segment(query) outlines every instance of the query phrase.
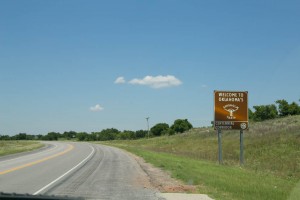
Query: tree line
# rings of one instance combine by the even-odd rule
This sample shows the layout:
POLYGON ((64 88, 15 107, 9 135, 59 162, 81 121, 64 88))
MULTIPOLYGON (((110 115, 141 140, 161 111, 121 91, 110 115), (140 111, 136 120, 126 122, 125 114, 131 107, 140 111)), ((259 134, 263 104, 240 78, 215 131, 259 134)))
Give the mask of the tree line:
POLYGON ((176 133, 182 133, 194 127, 192 125, 187 119, 178 119, 174 121, 173 125, 170 126, 166 123, 159 123, 153 126, 149 131, 147 130, 130 131, 130 130, 119 131, 118 129, 112 128, 104 129, 99 132, 93 132, 91 133, 83 132, 67 131, 63 133, 55 132, 50 132, 45 135, 29 135, 25 133, 20 133, 16 135, 12 136, 6 135, 0 135, 0 140, 47 140, 51 141, 58 140, 66 140, 89 141, 97 141, 120 140, 126 140, 130 139, 131 140, 149 137, 155 137, 163 135, 172 135, 176 133))
MULTIPOLYGON (((143 130, 133 131, 129 130, 119 131, 118 129, 112 128, 105 129, 99 132, 94 132, 90 133, 84 132, 67 131, 63 133, 54 132, 50 132, 45 135, 29 135, 25 133, 20 133, 16 135, 12 136, 6 135, 0 135, 0 140, 67 140, 90 141, 97 141, 118 140, 137 139, 149 137, 155 137, 163 135, 172 135, 185 132, 193 127, 191 123, 186 119, 178 119, 170 126, 166 123, 159 123, 155 125, 149 130, 143 130)), ((300 115, 300 106, 296 102, 288 103, 285 99, 275 101, 275 104, 253 106, 254 110, 249 109, 249 121, 260 121, 293 115, 300 115)))
POLYGON ((275 119, 275 118, 288 116, 295 115, 300 115, 300 107, 296 102, 288 103, 286 100, 282 99, 283 100, 279 100, 275 101, 275 104, 253 106, 254 110, 254 113, 250 108, 249 111, 249 119, 255 121, 262 121, 270 119, 275 119))

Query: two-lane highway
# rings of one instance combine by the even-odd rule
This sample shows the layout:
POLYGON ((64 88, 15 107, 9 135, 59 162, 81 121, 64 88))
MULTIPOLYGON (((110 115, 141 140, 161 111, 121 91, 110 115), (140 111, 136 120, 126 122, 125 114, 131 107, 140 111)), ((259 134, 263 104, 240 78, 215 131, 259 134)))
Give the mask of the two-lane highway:
POLYGON ((48 184, 52 182, 67 172, 86 158, 90 155, 93 150, 93 148, 88 145, 82 145, 75 143, 67 143, 49 142, 52 146, 52 147, 40 152, 19 157, 11 159, 9 158, 0 161, 0 191, 5 192, 25 193, 34 194, 42 193, 42 189, 46 190, 55 184, 50 185, 48 184), (47 189, 44 187, 48 185, 47 189))
POLYGON ((58 195, 65 195, 79 197, 84 197, 89 199, 158 199, 157 194, 158 191, 150 187, 149 178, 132 157, 121 150, 115 148, 99 145, 84 143, 47 142, 51 147, 39 152, 14 158, 5 158, 0 160, 0 192, 58 195))

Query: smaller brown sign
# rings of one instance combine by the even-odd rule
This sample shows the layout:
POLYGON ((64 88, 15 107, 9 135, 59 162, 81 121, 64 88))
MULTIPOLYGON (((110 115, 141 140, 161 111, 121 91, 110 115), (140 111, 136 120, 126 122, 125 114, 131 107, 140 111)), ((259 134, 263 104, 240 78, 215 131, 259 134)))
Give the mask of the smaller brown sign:
POLYGON ((246 91, 214 91, 214 125, 215 129, 229 130, 234 129, 243 130, 248 129, 248 92, 246 91))

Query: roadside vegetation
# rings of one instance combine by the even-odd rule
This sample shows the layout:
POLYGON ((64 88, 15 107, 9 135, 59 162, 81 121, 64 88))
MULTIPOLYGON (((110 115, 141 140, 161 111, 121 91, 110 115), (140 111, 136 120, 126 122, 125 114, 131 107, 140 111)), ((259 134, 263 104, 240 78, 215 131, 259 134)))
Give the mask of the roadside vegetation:
POLYGON ((173 177, 183 180, 187 184, 197 185, 199 193, 208 193, 212 198, 220 199, 300 199, 300 194, 295 194, 300 191, 299 184, 296 189, 296 185, 300 180, 300 116, 290 116, 282 118, 251 123, 250 130, 245 132, 244 137, 245 161, 245 165, 240 168, 239 161, 239 131, 224 131, 222 135, 223 155, 224 165, 218 165, 217 152, 218 148, 216 132, 211 127, 192 129, 186 133, 148 139, 132 140, 119 140, 102 142, 102 144, 110 145, 125 149, 142 157, 147 161, 170 172, 173 177))
MULTIPOLYGON (((12 136, 3 134, 0 133, 0 140, 64 140, 87 141, 98 141, 121 140, 133 140, 151 137, 158 137, 164 135, 169 135, 180 134, 193 128, 193 125, 186 119, 178 119, 170 126, 166 123, 159 123, 155 125, 149 130, 136 130, 138 131, 127 130, 121 131, 115 128, 110 128, 104 129, 98 132, 93 132, 89 133, 85 132, 67 131, 62 133, 56 132, 50 132, 45 135, 40 134, 38 135, 32 135, 24 133, 20 133, 16 135, 12 136)), ((289 103, 285 99, 281 100, 277 100, 275 103, 277 104, 253 106, 254 112, 250 108, 248 113, 250 121, 257 122, 273 119, 296 115, 300 115, 300 106, 295 102, 289 103)))
MULTIPOLYGON (((300 178, 300 116, 290 116, 288 117, 260 122, 253 122, 249 130, 244 132, 245 167, 257 171, 262 171, 269 172, 277 176, 288 178, 300 178)), ((216 131, 212 128, 209 127, 205 128, 195 128, 182 134, 177 134, 173 136, 162 136, 157 138, 134 140, 112 141, 107 144, 115 144, 121 147, 135 147, 154 152, 159 152, 168 153, 199 160, 206 160, 214 162, 218 162, 218 157, 217 153, 218 147, 218 143, 216 131)), ((224 165, 239 166, 239 131, 223 131, 222 136, 223 159, 224 165)))
POLYGON ((283 117, 296 115, 300 115, 300 107, 296 102, 288 103, 286 100, 282 99, 283 100, 279 100, 275 101, 276 104, 263 105, 253 106, 254 110, 254 113, 250 108, 249 111, 249 119, 258 122, 256 121, 261 121, 283 117))
POLYGON ((18 141, 14 140, 12 141, 0 141, 0 156, 2 156, 17 153, 31 151, 42 147, 44 145, 36 141, 18 141))
MULTIPOLYGON (((186 119, 178 119, 171 125, 164 123, 158 123, 149 130, 128 131, 128 130, 120 131, 114 128, 105 129, 99 132, 88 133, 84 132, 67 131, 63 133, 51 132, 45 135, 30 135, 23 133, 14 136, 0 135, 0 140, 64 140, 87 141, 99 141, 103 144, 110 145, 125 149, 142 157, 148 162, 170 172, 172 176, 183 181, 187 184, 196 185, 199 193, 205 193, 216 199, 256 199, 287 199, 292 200, 300 199, 300 107, 296 102, 289 103, 285 100, 277 100, 275 104, 255 106, 249 110, 250 129, 244 135, 245 166, 240 167, 239 162, 239 131, 226 131, 222 132, 223 165, 219 165, 217 161, 218 142, 216 133, 212 127, 193 128, 192 124, 186 119)), ((11 150, 15 151, 19 141, 0 141, 0 155, 3 150, 7 154, 9 147, 3 147, 8 144, 12 144, 11 150)))
POLYGON ((16 135, 12 136, 6 135, 0 135, 0 140, 51 140, 49 141, 56 140, 63 140, 86 141, 96 141, 119 140, 134 140, 144 138, 153 137, 157 137, 163 135, 172 135, 176 133, 182 133, 192 128, 192 124, 186 119, 178 119, 174 121, 173 125, 169 126, 168 124, 164 123, 159 123, 152 127, 149 131, 147 130, 130 131, 130 130, 119 131, 118 129, 113 128, 103 129, 102 131, 89 133, 85 132, 66 131, 63 133, 54 132, 50 132, 45 135, 29 135, 25 133, 20 133, 16 135))

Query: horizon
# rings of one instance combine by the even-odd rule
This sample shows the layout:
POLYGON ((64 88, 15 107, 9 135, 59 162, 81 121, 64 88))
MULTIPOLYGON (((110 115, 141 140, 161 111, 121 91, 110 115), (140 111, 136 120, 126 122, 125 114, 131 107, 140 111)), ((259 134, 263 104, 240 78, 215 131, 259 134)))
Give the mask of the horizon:
POLYGON ((150 127, 161 122, 171 124, 177 119, 187 119, 196 127, 209 126, 213 120, 213 90, 249 91, 249 108, 253 110, 253 106, 258 105, 274 104, 276 100, 282 99, 299 104, 300 94, 300 42, 299 11, 300 1, 256 1, 246 2, 232 1, 228 2, 216 1, 153 1, 149 2, 129 1, 33 1, 0 1, 0 86, 0 135, 14 135, 20 133, 25 133, 34 135, 68 131, 85 132, 96 132, 108 128, 115 128, 119 130, 147 130, 146 117, 150 117, 149 121, 150 127))

